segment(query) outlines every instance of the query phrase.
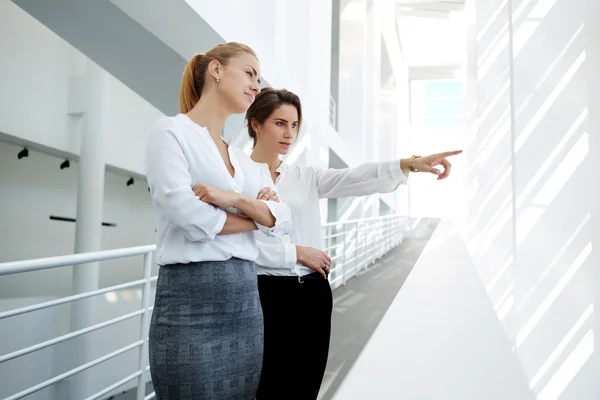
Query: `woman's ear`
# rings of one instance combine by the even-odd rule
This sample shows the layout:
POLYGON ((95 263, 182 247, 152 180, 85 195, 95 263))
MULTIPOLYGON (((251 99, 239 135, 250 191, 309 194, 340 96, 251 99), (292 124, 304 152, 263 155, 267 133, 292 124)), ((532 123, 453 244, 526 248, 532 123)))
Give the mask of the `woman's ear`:
POLYGON ((256 119, 252 119, 251 121, 251 125, 252 129, 255 133, 259 133, 258 132, 260 128, 260 125, 256 119))
POLYGON ((218 82, 220 80, 222 67, 219 61, 217 60, 212 60, 208 65, 208 71, 213 78, 218 82))

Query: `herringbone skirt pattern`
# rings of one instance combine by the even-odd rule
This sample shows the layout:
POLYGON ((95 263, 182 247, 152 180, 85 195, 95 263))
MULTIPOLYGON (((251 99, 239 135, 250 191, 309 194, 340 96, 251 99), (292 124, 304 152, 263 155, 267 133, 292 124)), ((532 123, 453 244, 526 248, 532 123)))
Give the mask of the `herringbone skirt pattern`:
POLYGON ((263 352, 263 317, 258 293, 255 267, 254 262, 234 258, 221 262, 203 262, 160 266, 155 302, 150 328, 149 341, 149 354, 151 376, 157 400, 254 400, 261 372, 263 352))

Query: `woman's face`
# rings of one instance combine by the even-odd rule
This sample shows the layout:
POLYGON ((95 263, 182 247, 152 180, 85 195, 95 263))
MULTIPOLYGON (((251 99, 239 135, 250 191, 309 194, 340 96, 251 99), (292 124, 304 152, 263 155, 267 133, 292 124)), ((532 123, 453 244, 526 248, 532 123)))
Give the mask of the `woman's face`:
POLYGON ((244 53, 238 56, 233 57, 229 60, 228 64, 221 67, 219 82, 217 84, 217 88, 219 92, 224 98, 232 113, 236 114, 245 113, 253 102, 255 97, 260 91, 260 71, 259 64, 255 57, 248 53, 244 53))
POLYGON ((275 109, 262 125, 254 121, 252 126, 257 135, 257 142, 255 147, 259 147, 268 153, 276 153, 282 155, 286 155, 297 136, 299 122, 297 109, 293 105, 287 104, 282 104, 279 108, 275 109))

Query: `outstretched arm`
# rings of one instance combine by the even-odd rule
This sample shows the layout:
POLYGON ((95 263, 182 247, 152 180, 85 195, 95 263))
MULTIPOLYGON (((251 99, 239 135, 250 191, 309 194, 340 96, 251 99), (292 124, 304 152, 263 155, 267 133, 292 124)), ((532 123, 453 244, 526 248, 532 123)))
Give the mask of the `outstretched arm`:
POLYGON ((446 158, 450 156, 460 154, 462 150, 440 153, 422 157, 415 156, 411 158, 379 163, 366 163, 353 168, 319 170, 315 170, 315 176, 318 192, 320 198, 330 198, 354 196, 362 196, 377 193, 386 193, 397 189, 399 185, 406 183, 409 172, 428 172, 438 175, 438 180, 445 179, 449 175, 451 166, 446 158), (436 168, 440 164, 445 168, 443 172, 436 168))

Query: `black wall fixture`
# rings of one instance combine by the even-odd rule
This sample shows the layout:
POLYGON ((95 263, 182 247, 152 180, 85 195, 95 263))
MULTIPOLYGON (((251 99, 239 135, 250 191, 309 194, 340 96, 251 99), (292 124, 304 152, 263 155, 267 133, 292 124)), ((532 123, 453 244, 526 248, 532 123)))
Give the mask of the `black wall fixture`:
POLYGON ((131 177, 126 183, 127 186, 133 185, 134 183, 134 178, 131 177))
POLYGON ((63 161, 60 165, 60 169, 62 170, 66 168, 69 168, 70 166, 70 161, 68 160, 63 161))
POLYGON ((23 148, 18 154, 18 159, 22 159, 23 158, 28 157, 29 153, 27 148, 23 148))
MULTIPOLYGON (((49 218, 51 220, 65 222, 71 222, 75 224, 76 220, 75 218, 65 217, 50 215, 49 218)), ((116 223, 102 222, 102 226, 109 227, 117 227, 116 223)))

